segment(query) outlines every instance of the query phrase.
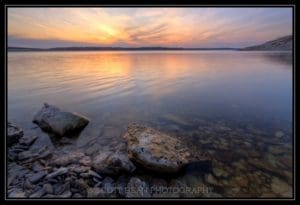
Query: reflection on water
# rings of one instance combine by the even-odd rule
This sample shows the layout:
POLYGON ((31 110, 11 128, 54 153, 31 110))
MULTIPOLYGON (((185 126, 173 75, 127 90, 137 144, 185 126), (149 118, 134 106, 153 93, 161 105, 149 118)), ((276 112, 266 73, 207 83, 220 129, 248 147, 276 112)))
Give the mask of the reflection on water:
POLYGON ((209 175, 199 176, 194 172, 185 174, 175 179, 182 182, 194 184, 205 183, 215 187, 216 192, 206 197, 226 196, 255 197, 291 196, 292 191, 292 59, 289 53, 218 51, 184 51, 150 52, 8 52, 8 119, 24 128, 25 133, 46 136, 37 140, 37 146, 51 142, 57 150, 81 148, 91 155, 100 149, 124 149, 122 135, 127 125, 134 122, 148 125, 182 138, 202 150, 210 152, 214 157, 214 167, 218 167, 209 175), (56 105, 66 110, 78 112, 90 118, 91 122, 77 138, 65 139, 65 146, 58 145, 39 130, 31 121, 34 115, 41 107, 43 102, 56 105))

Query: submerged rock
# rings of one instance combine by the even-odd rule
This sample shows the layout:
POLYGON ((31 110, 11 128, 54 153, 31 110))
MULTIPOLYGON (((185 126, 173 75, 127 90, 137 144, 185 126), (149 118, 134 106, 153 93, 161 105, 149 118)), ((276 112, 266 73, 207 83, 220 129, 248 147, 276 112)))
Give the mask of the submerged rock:
POLYGON ((87 156, 83 153, 78 151, 73 151, 58 157, 51 162, 51 164, 58 166, 66 166, 70 164, 81 164, 80 161, 82 159, 87 156))
POLYGON ((276 177, 275 176, 272 180, 271 187, 272 191, 275 193, 279 194, 284 197, 292 197, 293 193, 293 189, 292 186, 289 185, 285 182, 276 177))
POLYGON ((135 167, 131 161, 129 160, 127 155, 119 152, 105 151, 107 152, 101 152, 97 155, 94 157, 93 161, 93 165, 92 165, 95 170, 101 174, 118 174, 124 172, 133 172, 135 169, 135 167))
POLYGON ((43 108, 34 116, 33 122, 39 125, 41 129, 46 130, 44 131, 52 132, 57 135, 62 136, 69 133, 82 130, 89 122, 87 118, 74 113, 73 113, 62 111, 58 108, 54 106, 45 103, 43 108))
POLYGON ((53 172, 47 175, 46 178, 47 179, 55 178, 57 176, 65 174, 68 172, 68 168, 62 167, 53 172))
POLYGON ((20 143, 21 145, 30 146, 33 144, 38 137, 36 136, 26 136, 28 137, 24 137, 20 139, 20 143))
POLYGON ((159 172, 172 173, 177 172, 183 167, 192 162, 197 162, 210 160, 208 156, 204 156, 200 157, 193 153, 197 157, 191 155, 188 147, 183 144, 183 142, 170 136, 166 134, 153 129, 142 126, 136 125, 132 125, 128 127, 126 134, 124 136, 127 141, 129 159, 145 168, 155 171, 159 172))
POLYGON ((127 185, 126 194, 126 198, 147 198, 151 197, 149 185, 147 183, 136 177, 132 177, 128 183, 127 185))
POLYGON ((19 141, 19 140, 23 135, 23 130, 15 125, 11 124, 13 123, 8 122, 7 133, 7 145, 10 146, 11 146, 19 141))
POLYGON ((29 181, 34 184, 40 181, 46 174, 44 171, 39 172, 35 173, 30 176, 29 177, 29 181))

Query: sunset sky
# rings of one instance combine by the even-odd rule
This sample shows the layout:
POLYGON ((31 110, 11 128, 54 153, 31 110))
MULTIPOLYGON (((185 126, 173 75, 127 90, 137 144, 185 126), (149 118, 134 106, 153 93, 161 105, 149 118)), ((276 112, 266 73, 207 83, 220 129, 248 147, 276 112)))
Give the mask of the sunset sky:
POLYGON ((260 43, 286 35, 292 34, 292 8, 8 8, 8 46, 37 47, 44 48, 66 46, 128 46, 132 47, 149 46, 184 47, 241 47, 260 43))

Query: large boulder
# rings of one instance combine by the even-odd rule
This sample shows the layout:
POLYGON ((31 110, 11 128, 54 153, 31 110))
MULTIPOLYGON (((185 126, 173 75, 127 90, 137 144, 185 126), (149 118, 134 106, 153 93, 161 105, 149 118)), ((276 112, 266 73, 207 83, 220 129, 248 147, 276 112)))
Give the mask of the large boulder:
POLYGON ((141 166, 147 169, 154 171, 166 173, 173 173, 177 172, 182 168, 187 165, 192 163, 210 160, 210 157, 205 155, 199 157, 199 156, 188 148, 181 140, 177 139, 159 131, 146 127, 134 124, 128 127, 127 131, 124 136, 127 142, 128 154, 129 159, 141 166))
POLYGON ((54 106, 44 103, 44 105, 42 109, 34 116, 33 122, 39 125, 41 129, 42 129, 48 132, 51 132, 59 136, 63 136, 67 134, 72 133, 76 131, 81 131, 89 122, 89 120, 85 117, 75 113, 73 113, 62 111, 58 108, 54 106))
POLYGON ((120 173, 125 172, 129 173, 134 171, 135 167, 133 163, 129 160, 127 154, 125 153, 109 151, 103 151, 101 152, 93 158, 93 165, 92 165, 95 170, 101 174, 111 174, 115 175, 120 173))
POLYGON ((22 135, 24 134, 22 129, 13 124, 9 122, 8 121, 7 134, 7 145, 10 146, 11 146, 16 143, 19 142, 19 139, 24 136, 22 135))

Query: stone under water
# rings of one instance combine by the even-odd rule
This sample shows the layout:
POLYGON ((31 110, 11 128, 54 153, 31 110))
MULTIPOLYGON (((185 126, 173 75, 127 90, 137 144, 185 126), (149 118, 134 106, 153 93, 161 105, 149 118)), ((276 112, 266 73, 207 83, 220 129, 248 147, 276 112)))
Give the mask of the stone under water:
POLYGON ((177 139, 159 131, 146 127, 134 124, 128 127, 127 131, 124 136, 127 142, 128 155, 129 159, 147 169, 159 172, 170 173, 175 173, 185 166, 191 163, 199 162, 203 161, 211 161, 209 156, 199 156, 186 146, 181 140, 177 139))
POLYGON ((42 109, 34 116, 33 122, 39 125, 40 128, 48 132, 51 132, 59 136, 63 136, 69 133, 77 131, 81 131, 89 122, 89 120, 85 117, 75 113, 66 112, 61 110, 57 107, 44 103, 44 105, 42 109))

